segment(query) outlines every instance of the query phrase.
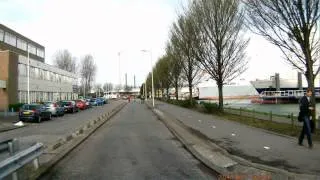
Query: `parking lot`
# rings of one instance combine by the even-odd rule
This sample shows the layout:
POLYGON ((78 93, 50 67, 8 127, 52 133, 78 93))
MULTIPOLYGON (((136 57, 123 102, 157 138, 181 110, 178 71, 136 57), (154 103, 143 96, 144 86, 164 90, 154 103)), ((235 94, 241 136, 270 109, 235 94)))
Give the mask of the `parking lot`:
POLYGON ((100 116, 104 113, 109 112, 125 101, 120 100, 118 101, 110 101, 109 103, 102 106, 98 106, 88 109, 74 113, 67 113, 62 117, 53 117, 51 120, 43 121, 40 123, 25 123, 28 125, 25 127, 5 132, 0 133, 0 141, 8 139, 17 138, 20 143, 20 149, 24 149, 33 144, 37 142, 43 143, 47 146, 57 141, 57 140, 74 131, 78 128, 83 125, 87 122, 100 116))

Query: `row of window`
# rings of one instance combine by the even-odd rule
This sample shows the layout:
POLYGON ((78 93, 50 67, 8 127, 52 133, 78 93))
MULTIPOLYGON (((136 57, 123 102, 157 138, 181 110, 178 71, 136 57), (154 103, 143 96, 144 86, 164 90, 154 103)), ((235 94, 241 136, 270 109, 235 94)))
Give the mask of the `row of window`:
POLYGON ((29 52, 40 57, 44 58, 45 54, 44 51, 45 50, 41 48, 37 48, 36 46, 26 42, 27 41, 23 40, 8 32, 6 32, 2 29, 0 29, 0 41, 4 41, 6 43, 10 45, 18 48, 22 50, 27 51, 29 50, 29 52))
MULTIPOLYGON (((36 67, 30 66, 29 72, 30 74, 30 78, 35 79, 51 81, 55 82, 66 83, 70 83, 74 84, 78 81, 74 78, 73 78, 55 73, 50 71, 44 70, 36 67)), ((23 64, 18 64, 18 68, 19 76, 27 76, 27 65, 23 64)))
MULTIPOLYGON (((50 101, 69 100, 77 99, 78 98, 78 94, 73 93, 55 92, 43 92, 35 91, 31 91, 29 92, 30 98, 30 102, 32 103, 50 101)), ((27 103, 28 101, 28 96, 27 91, 18 91, 18 95, 19 103, 27 103)))

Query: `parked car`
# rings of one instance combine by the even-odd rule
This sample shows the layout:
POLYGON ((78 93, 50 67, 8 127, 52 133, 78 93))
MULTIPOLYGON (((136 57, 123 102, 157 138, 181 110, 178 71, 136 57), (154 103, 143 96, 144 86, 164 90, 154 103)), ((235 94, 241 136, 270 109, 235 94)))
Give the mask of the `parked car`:
POLYGON ((64 107, 59 104, 60 103, 54 102, 44 102, 43 104, 45 107, 47 111, 51 112, 52 116, 63 116, 64 114, 64 107))
POLYGON ((61 106, 65 107, 64 108, 64 111, 70 113, 78 112, 79 110, 77 106, 76 107, 76 102, 74 101, 60 101, 61 106))
POLYGON ((104 104, 108 104, 108 99, 105 97, 101 97, 101 99, 102 99, 104 104))
POLYGON ((22 121, 27 121, 29 120, 34 121, 39 123, 44 119, 52 120, 51 119, 52 115, 50 111, 47 111, 44 105, 38 104, 25 104, 20 108, 19 115, 19 120, 22 121))
POLYGON ((93 106, 102 106, 103 104, 103 100, 102 100, 99 98, 92 98, 90 101, 90 102, 92 105, 93 106))
POLYGON ((105 102, 103 98, 99 97, 98 99, 97 97, 98 103, 101 107, 102 106, 106 103, 105 102))
POLYGON ((90 103, 90 99, 86 99, 85 101, 87 108, 92 108, 92 104, 90 103))
POLYGON ((83 100, 76 100, 76 107, 77 105, 78 109, 83 110, 87 109, 87 106, 85 101, 83 100))
POLYGON ((90 98, 90 102, 91 106, 97 106, 98 104, 96 98, 92 98, 91 100, 90 98))

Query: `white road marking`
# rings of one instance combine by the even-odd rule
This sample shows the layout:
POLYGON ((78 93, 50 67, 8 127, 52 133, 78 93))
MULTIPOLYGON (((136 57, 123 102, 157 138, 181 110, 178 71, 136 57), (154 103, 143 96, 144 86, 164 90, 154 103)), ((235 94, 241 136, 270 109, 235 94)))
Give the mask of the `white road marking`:
POLYGON ((201 123, 203 121, 199 120, 197 120, 201 123))
POLYGON ((212 128, 216 128, 217 127, 213 125, 212 128))
POLYGON ((264 146, 264 150, 265 149, 269 150, 271 148, 267 146, 264 146))
POLYGON ((230 134, 233 136, 236 136, 236 134, 234 133, 230 134))

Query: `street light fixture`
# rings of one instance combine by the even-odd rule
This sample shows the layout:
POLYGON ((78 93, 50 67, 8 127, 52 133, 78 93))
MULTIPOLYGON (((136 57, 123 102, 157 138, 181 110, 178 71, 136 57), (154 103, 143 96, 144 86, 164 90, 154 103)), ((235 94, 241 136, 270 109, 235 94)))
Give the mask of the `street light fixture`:
POLYGON ((146 53, 147 52, 151 53, 150 54, 151 67, 152 79, 152 104, 154 108, 154 83, 153 76, 152 61, 152 51, 150 50, 141 50, 141 51, 146 53))

